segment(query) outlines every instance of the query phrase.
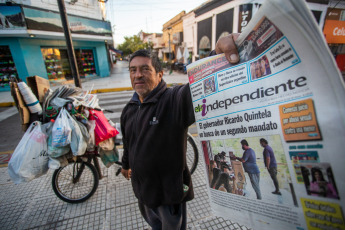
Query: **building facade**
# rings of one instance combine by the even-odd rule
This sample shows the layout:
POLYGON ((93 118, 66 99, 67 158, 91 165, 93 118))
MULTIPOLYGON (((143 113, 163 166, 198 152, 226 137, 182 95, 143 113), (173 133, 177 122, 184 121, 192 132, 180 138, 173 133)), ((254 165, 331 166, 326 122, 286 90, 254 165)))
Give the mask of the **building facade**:
MULTIPOLYGON (((32 1, 22 0, 13 1, 0 0, 0 91, 9 90, 8 82, 10 77, 15 77, 18 79, 25 81, 26 77, 36 75, 48 79, 52 83, 58 83, 73 79, 68 57, 66 44, 57 1, 53 0, 32 1)), ((113 42, 110 22, 104 21, 104 3, 101 3, 96 0, 66 0, 65 5, 75 53, 79 72, 81 78, 85 78, 93 76, 105 77, 110 75, 110 69, 108 45, 113 42)))
MULTIPOLYGON (((264 0, 212 0, 204 3, 182 17, 183 33, 183 38, 182 42, 187 48, 193 62, 194 61, 207 56, 211 50, 215 49, 215 44, 218 39, 231 33, 241 33, 246 26, 258 10, 264 0)), ((307 4, 320 28, 323 32, 332 53, 335 57, 340 70, 345 71, 345 2, 336 0, 335 1, 323 0, 307 0, 307 4)), ((163 26, 163 35, 169 25, 169 23, 172 19, 163 26)), ((173 46, 172 52, 175 51, 173 46)))
POLYGON ((175 60, 177 56, 177 51, 183 47, 182 45, 183 39, 183 22, 182 17, 186 14, 184 10, 163 25, 163 38, 165 46, 161 51, 162 53, 164 63, 165 62, 171 61, 175 61, 175 60))

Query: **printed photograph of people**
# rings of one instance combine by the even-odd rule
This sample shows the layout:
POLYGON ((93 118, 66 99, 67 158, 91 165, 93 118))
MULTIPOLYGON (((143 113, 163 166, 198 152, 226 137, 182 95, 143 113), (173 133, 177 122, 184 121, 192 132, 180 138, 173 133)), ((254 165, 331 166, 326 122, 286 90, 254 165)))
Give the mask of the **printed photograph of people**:
POLYGON ((264 136, 205 141, 202 144, 206 159, 206 167, 209 177, 209 186, 213 189, 247 197, 254 199, 275 201, 282 204, 289 204, 297 206, 291 180, 286 158, 283 150, 282 141, 279 134, 278 135, 264 136))
POLYGON ((266 55, 263 56, 250 64, 251 78, 253 80, 258 79, 260 78, 268 75, 271 74, 271 70, 270 65, 268 59, 266 55))
POLYGON ((209 78, 208 78, 203 81, 204 83, 204 94, 207 95, 211 94, 212 93, 216 92, 215 81, 215 77, 213 76, 209 78))
POLYGON ((294 168, 297 182, 303 184, 304 182, 302 171, 300 163, 315 163, 319 162, 319 156, 317 151, 309 151, 302 150, 298 151, 290 151, 289 154, 290 158, 292 161, 294 168))
POLYGON ((337 189, 332 170, 329 163, 301 163, 300 165, 307 194, 313 196, 324 197, 336 199, 340 199, 337 189))

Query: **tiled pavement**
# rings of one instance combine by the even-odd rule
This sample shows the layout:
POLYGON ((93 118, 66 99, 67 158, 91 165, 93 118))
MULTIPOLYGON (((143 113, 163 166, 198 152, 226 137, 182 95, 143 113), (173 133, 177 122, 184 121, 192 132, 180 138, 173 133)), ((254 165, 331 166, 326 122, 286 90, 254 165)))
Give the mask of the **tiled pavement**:
MULTIPOLYGON (((97 191, 91 198, 83 203, 77 204, 72 204, 66 203, 57 198, 52 189, 51 184, 52 172, 50 171, 45 175, 30 182, 17 185, 13 184, 10 179, 7 172, 7 167, 0 168, 0 229, 112 229, 150 229, 147 224, 141 216, 137 204, 137 200, 134 195, 130 182, 124 179, 121 175, 116 177, 115 173, 118 167, 114 165, 109 168, 102 167, 104 178, 100 182, 97 191)), ((213 216, 210 206, 209 201, 204 174, 204 166, 203 162, 199 162, 197 170, 192 176, 195 190, 195 199, 187 203, 188 217, 188 229, 248 229, 244 226, 240 226, 234 222, 213 216)))

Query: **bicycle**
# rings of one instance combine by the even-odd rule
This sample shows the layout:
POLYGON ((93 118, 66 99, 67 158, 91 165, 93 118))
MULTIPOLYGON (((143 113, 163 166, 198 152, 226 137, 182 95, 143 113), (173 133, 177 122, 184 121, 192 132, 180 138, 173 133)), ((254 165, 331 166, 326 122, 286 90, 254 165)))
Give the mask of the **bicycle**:
MULTIPOLYGON (((91 197, 96 191, 98 187, 99 181, 103 177, 98 159, 99 156, 97 147, 92 151, 86 151, 84 155, 76 157, 76 160, 70 159, 68 165, 55 170, 52 177, 52 185, 54 193, 62 200, 69 203, 80 203, 85 201, 91 197), (86 159, 86 161, 82 159, 86 159)), ((198 163, 199 155, 196 143, 192 135, 188 132, 187 139, 187 146, 186 157, 188 168, 190 169, 191 175, 195 171, 198 163)), ((121 171, 120 167, 116 173, 117 176, 121 171)), ((121 165, 121 162, 115 162, 116 164, 121 165)))

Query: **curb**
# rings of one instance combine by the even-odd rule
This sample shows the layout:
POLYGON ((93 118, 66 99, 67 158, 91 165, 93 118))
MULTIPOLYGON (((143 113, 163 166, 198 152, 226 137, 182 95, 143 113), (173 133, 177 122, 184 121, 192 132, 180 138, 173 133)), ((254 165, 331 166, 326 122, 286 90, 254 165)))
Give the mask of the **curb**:
POLYGON ((115 92, 124 91, 133 90, 133 88, 131 87, 122 87, 118 88, 110 88, 100 89, 96 89, 91 91, 92 94, 100 93, 115 92))
POLYGON ((0 102, 0 107, 8 107, 15 106, 15 103, 13 102, 2 102, 1 104, 0 102))
MULTIPOLYGON (((91 91, 92 94, 101 93, 115 92, 124 91, 129 91, 134 89, 131 87, 120 87, 118 88, 109 88, 99 89, 95 89, 91 91)), ((8 107, 15 106, 15 102, 2 102, 1 104, 0 102, 0 107, 8 107)), ((174 83, 172 84, 167 84, 168 87, 170 87, 178 85, 183 85, 183 83, 174 83)))

